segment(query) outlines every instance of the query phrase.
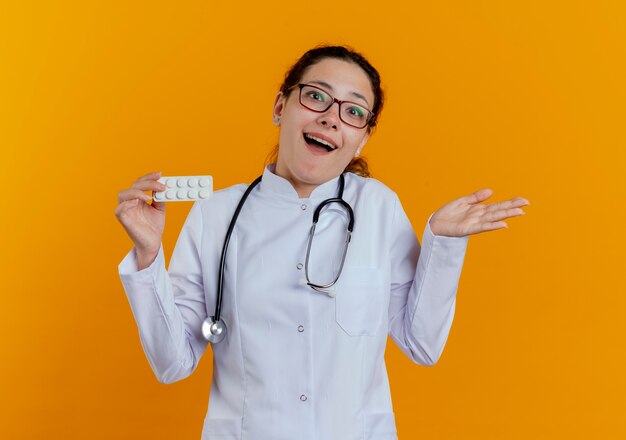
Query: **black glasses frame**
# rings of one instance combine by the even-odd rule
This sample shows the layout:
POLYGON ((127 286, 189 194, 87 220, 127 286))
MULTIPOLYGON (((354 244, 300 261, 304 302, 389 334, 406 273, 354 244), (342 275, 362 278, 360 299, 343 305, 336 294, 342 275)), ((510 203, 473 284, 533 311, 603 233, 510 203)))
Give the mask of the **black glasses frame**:
POLYGON ((304 107, 311 111, 318 113, 323 113, 329 110, 334 103, 338 103, 339 109, 338 114, 341 121, 350 126, 358 129, 362 129, 368 126, 374 115, 372 111, 360 104, 352 101, 345 101, 339 100, 331 95, 328 91, 320 87, 309 84, 299 83, 287 89, 286 92, 289 92, 295 88, 299 88, 299 103, 304 107), (321 91, 330 97, 332 99, 324 110, 317 110, 309 107, 302 102, 302 89, 305 87, 310 87, 321 91), (362 126, 358 126, 345 121, 342 116, 341 107, 344 104, 352 104, 364 109, 368 112, 367 115, 365 124, 362 126))

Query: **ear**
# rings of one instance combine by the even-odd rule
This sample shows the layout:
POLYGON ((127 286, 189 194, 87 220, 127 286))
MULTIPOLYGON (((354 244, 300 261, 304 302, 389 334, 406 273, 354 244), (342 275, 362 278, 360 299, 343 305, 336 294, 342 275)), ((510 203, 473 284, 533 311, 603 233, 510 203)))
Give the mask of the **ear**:
POLYGON ((367 142, 370 136, 370 135, 369 131, 364 137, 357 148, 355 155, 355 157, 359 156, 361 152, 361 151, 367 142))
POLYGON ((284 108, 285 98, 282 92, 278 92, 275 98, 273 109, 273 124, 279 127, 280 123, 280 119, 284 108))

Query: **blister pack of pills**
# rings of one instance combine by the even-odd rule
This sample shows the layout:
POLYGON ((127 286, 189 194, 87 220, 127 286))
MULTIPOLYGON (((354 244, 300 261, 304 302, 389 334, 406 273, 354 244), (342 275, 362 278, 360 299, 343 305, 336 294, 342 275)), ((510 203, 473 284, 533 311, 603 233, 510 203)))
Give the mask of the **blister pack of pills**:
POLYGON ((153 192, 153 200, 160 202, 187 201, 192 201, 206 199, 212 195, 213 191, 213 181, 212 176, 169 176, 165 177, 161 177, 158 181, 166 186, 166 190, 161 192, 153 192))

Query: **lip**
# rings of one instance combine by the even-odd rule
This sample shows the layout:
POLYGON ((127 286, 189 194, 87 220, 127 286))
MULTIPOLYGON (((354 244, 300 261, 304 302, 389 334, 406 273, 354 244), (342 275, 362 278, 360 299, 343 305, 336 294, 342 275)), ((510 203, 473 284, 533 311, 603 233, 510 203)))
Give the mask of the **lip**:
POLYGON ((329 137, 317 132, 306 132, 303 134, 307 134, 321 139, 335 146, 335 150, 339 148, 339 147, 338 143, 329 137))
POLYGON ((305 141, 306 147, 311 154, 318 156, 323 156, 327 155, 332 154, 332 151, 323 151, 311 146, 307 143, 305 141))

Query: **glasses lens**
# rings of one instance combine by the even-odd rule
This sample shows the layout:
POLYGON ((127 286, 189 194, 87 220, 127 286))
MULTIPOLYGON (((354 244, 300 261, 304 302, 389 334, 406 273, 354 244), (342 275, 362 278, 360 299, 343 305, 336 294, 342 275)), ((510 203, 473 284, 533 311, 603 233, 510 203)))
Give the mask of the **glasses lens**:
POLYGON ((319 111, 325 111, 332 103, 332 98, 326 93, 322 90, 318 88, 311 86, 305 86, 301 88, 300 98, 301 104, 308 108, 312 110, 319 111))
POLYGON ((341 105, 341 111, 340 115, 342 120, 347 123, 356 127, 362 128, 366 126, 370 118, 370 111, 363 107, 353 103, 349 102, 343 102, 341 105))
MULTIPOLYGON (((323 90, 314 86, 305 85, 301 88, 300 97, 300 103, 311 110, 319 112, 324 112, 332 105, 334 101, 332 97, 323 90)), ((340 117, 343 122, 358 128, 362 128, 366 126, 371 118, 372 114, 367 108, 351 102, 343 102, 340 106, 340 117)))

